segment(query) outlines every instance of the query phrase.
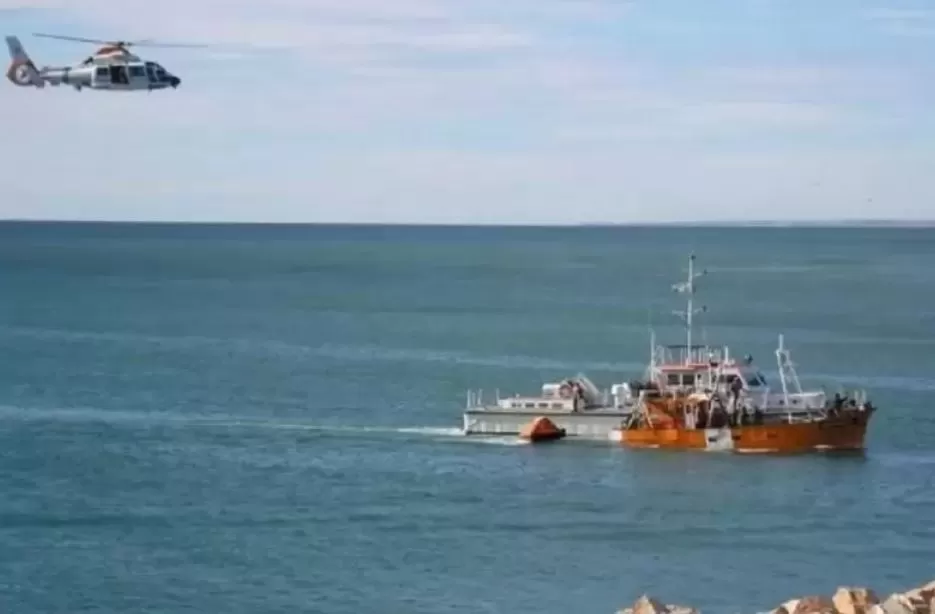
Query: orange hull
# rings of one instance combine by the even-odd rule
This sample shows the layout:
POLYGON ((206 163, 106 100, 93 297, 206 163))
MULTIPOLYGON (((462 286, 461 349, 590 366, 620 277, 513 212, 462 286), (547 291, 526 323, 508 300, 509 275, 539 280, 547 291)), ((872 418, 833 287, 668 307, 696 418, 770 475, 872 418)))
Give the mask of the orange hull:
POLYGON ((850 411, 837 416, 809 422, 778 423, 736 426, 713 429, 690 429, 672 424, 655 428, 644 426, 617 431, 620 442, 626 446, 638 448, 667 448, 672 449, 729 451, 741 453, 799 453, 826 450, 862 450, 871 412, 861 411, 850 411))

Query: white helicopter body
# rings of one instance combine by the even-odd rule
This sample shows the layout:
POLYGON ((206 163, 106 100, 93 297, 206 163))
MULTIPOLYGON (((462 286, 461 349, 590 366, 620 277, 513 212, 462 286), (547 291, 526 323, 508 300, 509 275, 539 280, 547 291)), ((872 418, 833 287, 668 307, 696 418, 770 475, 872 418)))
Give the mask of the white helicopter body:
POLYGON ((44 88, 47 83, 52 86, 67 85, 79 91, 84 88, 107 91, 150 91, 178 87, 181 82, 180 78, 172 74, 158 63, 142 59, 128 50, 129 46, 140 43, 117 42, 111 43, 99 40, 36 34, 38 36, 104 44, 95 53, 79 64, 68 66, 46 66, 40 69, 36 67, 17 37, 7 36, 6 41, 11 61, 5 76, 16 86, 44 88))

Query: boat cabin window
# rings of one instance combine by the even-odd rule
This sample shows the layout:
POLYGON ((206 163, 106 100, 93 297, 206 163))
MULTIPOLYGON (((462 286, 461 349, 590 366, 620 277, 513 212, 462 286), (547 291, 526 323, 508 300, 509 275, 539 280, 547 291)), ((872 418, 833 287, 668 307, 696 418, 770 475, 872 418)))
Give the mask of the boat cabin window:
POLYGON ((762 373, 758 372, 751 372, 746 374, 746 381, 747 385, 751 387, 766 386, 767 384, 766 380, 762 373))
MULTIPOLYGON (((743 379, 747 387, 758 387, 767 385, 765 378, 760 372, 749 371, 743 373, 743 379)), ((740 375, 733 373, 723 374, 718 376, 717 383, 726 385, 729 387, 740 375)))
POLYGON ((669 373, 667 376, 667 386, 694 386, 696 382, 695 374, 691 373, 669 373))

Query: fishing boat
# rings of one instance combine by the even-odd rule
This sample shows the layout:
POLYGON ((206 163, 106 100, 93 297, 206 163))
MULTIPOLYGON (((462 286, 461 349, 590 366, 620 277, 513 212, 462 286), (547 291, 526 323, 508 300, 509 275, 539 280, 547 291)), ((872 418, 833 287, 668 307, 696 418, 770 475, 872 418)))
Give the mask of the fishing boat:
POLYGON ((688 295, 687 311, 677 313, 685 319, 687 331, 686 345, 653 349, 647 380, 628 385, 629 396, 623 400, 634 408, 620 426, 609 433, 610 439, 632 447, 670 448, 748 452, 803 452, 817 450, 862 450, 870 418, 876 409, 868 399, 865 391, 838 392, 829 400, 824 390, 803 390, 782 334, 775 352, 780 386, 773 391, 749 354, 741 362, 731 357, 728 346, 719 350, 692 343, 693 316, 704 309, 694 307, 695 279, 706 273, 695 273, 693 254, 689 260, 688 279, 672 288, 688 295), (672 360, 667 350, 681 350, 681 359, 672 360))
MULTIPOLYGON (((866 432, 871 418, 876 409, 862 392, 850 398, 837 393, 829 406, 792 413, 787 402, 785 414, 777 407, 769 411, 743 404, 737 395, 728 395, 716 390, 684 392, 645 392, 638 407, 621 427, 610 432, 610 439, 633 448, 665 448, 746 453, 799 453, 817 451, 859 451, 864 448, 866 432)), ((785 351, 781 337, 777 354, 785 351)))

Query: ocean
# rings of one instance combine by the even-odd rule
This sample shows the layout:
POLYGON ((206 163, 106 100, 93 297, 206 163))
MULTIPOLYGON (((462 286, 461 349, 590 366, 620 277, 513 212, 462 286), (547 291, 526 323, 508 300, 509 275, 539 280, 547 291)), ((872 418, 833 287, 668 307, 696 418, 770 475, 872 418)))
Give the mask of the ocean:
POLYGON ((0 609, 11 614, 80 612, 409 614, 448 613, 610 614, 645 593, 702 608, 706 614, 754 614, 795 595, 831 592, 841 584, 871 585, 884 594, 935 579, 935 229, 679 227, 506 228, 10 223, 0 224, 0 609), (776 336, 783 333, 804 384, 866 388, 877 406, 865 456, 739 457, 715 454, 625 450, 608 442, 518 445, 514 439, 458 436, 466 389, 533 393, 544 382, 584 372, 603 388, 639 376, 647 359, 650 326, 660 341, 681 342, 685 331, 671 312, 685 307, 670 286, 684 278, 689 252, 709 274, 699 282, 700 317, 696 337, 752 356, 774 381, 776 336))

